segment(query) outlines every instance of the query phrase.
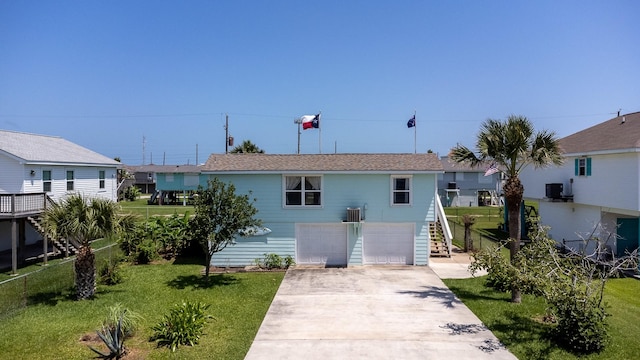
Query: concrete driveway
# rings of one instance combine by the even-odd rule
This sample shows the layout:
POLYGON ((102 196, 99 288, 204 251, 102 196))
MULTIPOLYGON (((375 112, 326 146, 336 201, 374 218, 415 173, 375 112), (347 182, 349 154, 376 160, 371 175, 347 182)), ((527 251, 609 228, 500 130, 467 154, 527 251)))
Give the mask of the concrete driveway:
POLYGON ((355 268, 289 269, 245 359, 249 360, 268 359, 425 359, 515 359, 469 309, 460 302, 429 267, 404 266, 400 267, 363 266, 355 268))

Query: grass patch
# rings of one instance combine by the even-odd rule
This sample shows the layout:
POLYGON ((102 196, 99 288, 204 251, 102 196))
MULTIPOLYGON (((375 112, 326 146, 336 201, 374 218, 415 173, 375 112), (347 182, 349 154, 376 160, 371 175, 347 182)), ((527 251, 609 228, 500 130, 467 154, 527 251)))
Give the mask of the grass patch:
POLYGON ((92 358, 94 354, 80 340, 82 336, 94 333, 108 312, 108 307, 118 303, 143 316, 138 332, 124 343, 139 359, 200 359, 204 358, 243 359, 250 346, 285 273, 280 272, 217 274, 211 275, 209 284, 205 283, 200 273, 203 266, 183 261, 180 265, 169 262, 143 266, 125 266, 122 271, 125 279, 123 283, 111 287, 99 286, 94 300, 74 301, 71 287, 62 291, 41 293, 30 296, 28 307, 2 319, 2 333, 0 337, 0 348, 4 357, 11 358, 46 359, 83 359, 92 358), (199 301, 211 305, 208 311, 215 319, 208 322, 199 344, 193 347, 181 347, 175 354, 165 348, 157 348, 155 342, 150 342, 151 329, 174 304, 180 303, 184 300, 199 301))
POLYGON ((152 216, 167 216, 175 214, 183 214, 188 211, 193 215, 194 207, 190 205, 185 206, 179 205, 147 205, 147 199, 138 199, 134 201, 121 201, 117 204, 121 206, 124 213, 130 213, 138 216, 143 219, 146 219, 152 216))
POLYGON ((480 319, 500 340, 515 355, 520 359, 596 359, 600 360, 611 359, 635 359, 640 351, 640 342, 636 341, 640 330, 640 298, 636 297, 640 290, 640 281, 630 278, 609 280, 605 292, 605 301, 609 305, 607 310, 612 315, 608 318, 611 341, 601 353, 587 356, 577 356, 557 347, 547 336, 548 325, 541 321, 546 307, 543 299, 524 294, 522 304, 514 304, 510 302, 510 294, 497 292, 484 286, 485 277, 467 279, 445 279, 445 283, 480 319))

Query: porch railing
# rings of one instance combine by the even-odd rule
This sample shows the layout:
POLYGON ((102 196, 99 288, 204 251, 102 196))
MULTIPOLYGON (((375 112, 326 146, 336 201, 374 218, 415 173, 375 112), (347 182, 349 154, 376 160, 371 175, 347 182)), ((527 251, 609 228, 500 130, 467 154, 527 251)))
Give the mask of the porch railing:
POLYGON ((43 192, 43 193, 13 194, 0 194, 0 216, 14 216, 18 215, 43 212, 46 208, 48 199, 47 194, 43 192))
POLYGON ((441 224, 443 228, 443 232, 449 251, 451 251, 452 241, 453 236, 452 235, 451 230, 448 223, 444 209, 440 200, 439 196, 435 196, 436 204, 436 215, 441 224))

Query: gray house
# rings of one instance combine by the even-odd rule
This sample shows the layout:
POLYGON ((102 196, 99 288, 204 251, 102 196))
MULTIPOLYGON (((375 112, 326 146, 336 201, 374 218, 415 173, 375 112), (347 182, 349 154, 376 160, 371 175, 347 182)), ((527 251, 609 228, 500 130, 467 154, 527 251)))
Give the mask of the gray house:
POLYGON ((438 194, 444 206, 450 207, 471 206, 502 206, 501 191, 502 180, 499 172, 485 175, 491 164, 487 163, 477 167, 471 167, 466 164, 457 163, 450 160, 446 155, 440 158, 444 169, 444 173, 438 176, 438 194))

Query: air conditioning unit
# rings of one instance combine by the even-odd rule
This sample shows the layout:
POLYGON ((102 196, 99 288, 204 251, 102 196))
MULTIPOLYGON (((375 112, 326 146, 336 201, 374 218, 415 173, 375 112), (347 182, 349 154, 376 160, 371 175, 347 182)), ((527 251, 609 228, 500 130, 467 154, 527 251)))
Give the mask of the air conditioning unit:
POLYGON ((361 217, 360 213, 361 209, 359 208, 347 208, 347 218, 346 222, 354 223, 358 223, 361 221, 361 217))
POLYGON ((563 190, 563 184, 561 183, 551 183, 549 184, 545 184, 545 194, 546 198, 553 199, 561 199, 564 197, 562 196, 563 190))

